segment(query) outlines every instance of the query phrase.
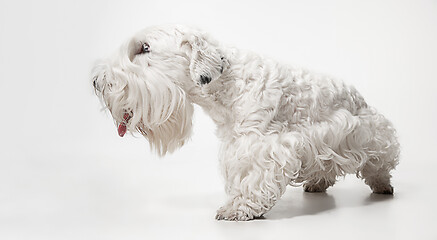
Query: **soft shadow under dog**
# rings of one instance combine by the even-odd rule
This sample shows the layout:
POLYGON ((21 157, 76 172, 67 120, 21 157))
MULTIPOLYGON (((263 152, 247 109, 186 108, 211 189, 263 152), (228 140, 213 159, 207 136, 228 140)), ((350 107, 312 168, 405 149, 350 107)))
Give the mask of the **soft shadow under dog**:
POLYGON ((336 208, 349 207, 360 207, 377 203, 388 201, 393 199, 393 195, 383 194, 376 194, 372 193, 364 198, 364 194, 360 194, 348 191, 337 190, 332 193, 318 193, 298 192, 286 193, 273 209, 260 219, 280 219, 298 217, 298 216, 313 215, 332 210, 336 208), (334 200, 334 196, 339 201, 334 200))
POLYGON ((312 215, 333 209, 336 207, 335 201, 334 197, 329 194, 325 193, 311 193, 304 192, 300 193, 294 193, 289 196, 284 196, 281 201, 279 201, 275 207, 263 217, 260 219, 275 219, 290 218, 307 215, 312 215))

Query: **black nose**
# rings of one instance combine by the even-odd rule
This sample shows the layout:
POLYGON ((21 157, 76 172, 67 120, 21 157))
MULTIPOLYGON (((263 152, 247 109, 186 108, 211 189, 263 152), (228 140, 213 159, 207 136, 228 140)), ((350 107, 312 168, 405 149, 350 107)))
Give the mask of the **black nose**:
POLYGON ((94 78, 93 85, 94 89, 98 91, 99 91, 98 86, 96 80, 98 79, 94 78))

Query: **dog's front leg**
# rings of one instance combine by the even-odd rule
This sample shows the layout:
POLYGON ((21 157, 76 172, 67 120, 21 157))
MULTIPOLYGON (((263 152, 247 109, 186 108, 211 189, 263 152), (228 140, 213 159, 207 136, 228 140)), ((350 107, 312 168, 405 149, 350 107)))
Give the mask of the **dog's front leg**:
POLYGON ((261 140, 259 135, 246 135, 237 139, 224 143, 221 154, 221 163, 225 177, 226 183, 226 191, 229 198, 226 204, 217 211, 216 219, 221 220, 246 221, 261 216, 272 208, 285 191, 286 187, 299 171, 301 166, 298 153, 299 142, 293 134, 275 134, 262 137, 261 140))

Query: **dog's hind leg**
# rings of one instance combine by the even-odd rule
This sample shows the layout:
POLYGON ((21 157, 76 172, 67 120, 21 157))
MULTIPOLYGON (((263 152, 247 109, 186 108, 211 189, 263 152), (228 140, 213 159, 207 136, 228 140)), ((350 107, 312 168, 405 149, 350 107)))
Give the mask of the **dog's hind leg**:
POLYGON ((223 220, 244 221, 259 217, 271 209, 280 198, 285 191, 286 187, 296 175, 300 169, 301 164, 297 154, 297 148, 300 144, 292 134, 273 135, 265 136, 260 139, 260 135, 246 135, 235 140, 231 141, 224 146, 222 151, 225 155, 221 157, 221 163, 226 181, 226 191, 229 198, 226 204, 217 211, 216 219, 223 220))
POLYGON ((372 189, 373 193, 382 194, 393 194, 394 190, 394 188, 392 187, 390 179, 391 179, 390 170, 392 169, 384 167, 379 169, 375 171, 374 167, 369 164, 364 167, 364 168, 361 172, 362 177, 365 179, 365 183, 372 189))
POLYGON ((398 163, 400 150, 399 144, 396 137, 396 133, 390 122, 383 116, 379 114, 374 110, 369 109, 359 117, 362 119, 362 124, 367 125, 369 130, 369 133, 372 134, 371 140, 365 147, 368 159, 364 166, 357 172, 358 176, 364 179, 366 184, 371 188, 374 193, 383 194, 393 194, 393 188, 391 184, 391 176, 390 171, 394 169, 398 163))

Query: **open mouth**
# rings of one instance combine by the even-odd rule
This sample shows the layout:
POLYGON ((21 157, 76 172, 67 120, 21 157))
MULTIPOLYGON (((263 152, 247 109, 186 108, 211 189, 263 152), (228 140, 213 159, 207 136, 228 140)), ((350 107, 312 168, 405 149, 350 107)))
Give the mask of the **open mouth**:
POLYGON ((129 113, 125 113, 123 117, 123 121, 119 124, 118 129, 118 133, 120 137, 123 137, 125 134, 127 130, 127 126, 126 125, 129 120, 131 117, 129 113))

